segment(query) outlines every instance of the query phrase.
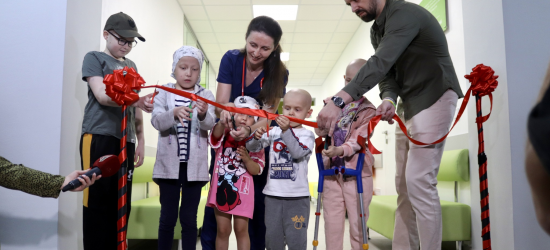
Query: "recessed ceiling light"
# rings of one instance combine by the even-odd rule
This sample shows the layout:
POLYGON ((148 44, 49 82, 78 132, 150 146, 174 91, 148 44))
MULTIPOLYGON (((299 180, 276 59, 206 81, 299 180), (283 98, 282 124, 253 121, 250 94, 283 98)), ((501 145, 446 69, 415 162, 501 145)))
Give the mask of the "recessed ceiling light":
POLYGON ((289 52, 282 52, 280 55, 281 61, 289 61, 289 52))
POLYGON ((270 17, 276 20, 296 20, 297 15, 298 5, 253 5, 253 11, 254 17, 265 15, 270 17))

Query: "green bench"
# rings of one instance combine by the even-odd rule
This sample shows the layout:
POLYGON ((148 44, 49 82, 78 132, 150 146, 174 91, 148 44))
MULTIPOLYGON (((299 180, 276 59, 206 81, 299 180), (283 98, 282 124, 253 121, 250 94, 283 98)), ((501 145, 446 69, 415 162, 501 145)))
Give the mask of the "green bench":
MULTIPOLYGON (((158 233, 161 204, 160 206, 159 195, 138 200, 131 203, 132 208, 130 217, 128 221, 127 239, 158 239, 158 233)), ((153 181, 152 177, 155 160, 155 157, 145 157, 143 165, 140 167, 135 169, 133 175, 133 184, 145 183, 148 185, 156 185, 153 181)), ((204 215, 204 206, 205 208, 208 192, 208 184, 203 189, 197 215, 197 226, 199 229, 202 227, 204 215)), ((181 226, 178 220, 174 229, 174 239, 181 239, 181 226)))
MULTIPOLYGON (((469 241, 471 238, 471 210, 470 206, 456 202, 457 200, 457 182, 469 181, 469 170, 468 149, 463 149, 459 150, 444 151, 437 180, 439 181, 450 181, 455 182, 455 202, 444 201, 440 200, 442 211, 442 224, 443 228, 442 237, 442 241, 456 241, 459 250, 461 249, 462 241, 469 241)), ((370 214, 367 226, 371 229, 392 240, 393 236, 395 221, 395 215, 397 208, 397 195, 392 195, 384 196, 374 195, 369 208, 370 214)))

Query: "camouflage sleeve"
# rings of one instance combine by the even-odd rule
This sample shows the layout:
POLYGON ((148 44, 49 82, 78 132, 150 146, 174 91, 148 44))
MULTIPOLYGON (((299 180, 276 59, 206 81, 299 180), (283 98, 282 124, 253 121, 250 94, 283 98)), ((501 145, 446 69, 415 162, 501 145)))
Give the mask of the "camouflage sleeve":
POLYGON ((54 175, 46 173, 26 167, 20 164, 14 164, 0 156, 0 186, 15 190, 19 190, 36 196, 57 198, 59 195, 61 187, 64 181, 65 177, 58 175, 54 175))

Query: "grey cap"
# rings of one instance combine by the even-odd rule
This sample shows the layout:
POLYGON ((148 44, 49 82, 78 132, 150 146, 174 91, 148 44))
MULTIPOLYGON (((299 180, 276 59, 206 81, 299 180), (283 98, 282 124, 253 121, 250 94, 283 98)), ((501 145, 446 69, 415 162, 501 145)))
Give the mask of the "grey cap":
POLYGON ((145 38, 142 37, 138 32, 137 26, 132 18, 128 15, 122 12, 120 12, 110 16, 106 22, 104 30, 114 30, 118 34, 123 37, 127 38, 136 37, 143 42, 145 42, 145 38))

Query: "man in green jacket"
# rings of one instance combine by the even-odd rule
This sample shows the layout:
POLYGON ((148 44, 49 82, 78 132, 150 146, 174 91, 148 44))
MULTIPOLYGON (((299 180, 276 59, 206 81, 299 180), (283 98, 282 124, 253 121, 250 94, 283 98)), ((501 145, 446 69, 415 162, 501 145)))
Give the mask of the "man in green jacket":
MULTIPOLYGON (((365 93, 378 84, 383 102, 377 109, 376 115, 381 115, 381 119, 393 124, 392 118, 396 109, 395 105, 398 95, 403 103, 399 105, 398 113, 405 121, 408 135, 417 140, 428 143, 435 141, 446 134, 452 122, 456 107, 457 99, 463 97, 449 52, 445 35, 438 22, 433 15, 421 6, 401 0, 344 0, 355 14, 365 22, 374 21, 371 30, 371 40, 375 53, 360 70, 348 85, 338 92, 326 106, 322 109, 317 118, 319 128, 332 134, 336 120, 341 114, 341 108, 351 101, 359 99, 365 93)), ((441 249, 442 232, 441 211, 437 189, 437 176, 445 142, 429 146, 420 146, 410 143, 398 126, 396 132, 396 187, 398 195, 398 207, 396 214, 393 248, 398 250, 407 249, 441 249)))
POLYGON ((94 174, 91 179, 87 176, 79 177, 88 171, 75 171, 67 176, 54 175, 26 167, 20 164, 14 164, 3 157, 0 156, 0 186, 11 189, 18 190, 34 195, 42 197, 49 197, 56 198, 59 196, 61 189, 71 181, 78 177, 82 185, 72 190, 76 192, 81 191, 90 186, 98 179, 102 177, 94 174))

